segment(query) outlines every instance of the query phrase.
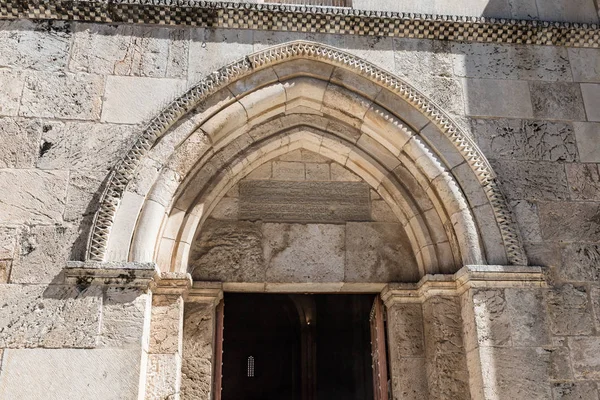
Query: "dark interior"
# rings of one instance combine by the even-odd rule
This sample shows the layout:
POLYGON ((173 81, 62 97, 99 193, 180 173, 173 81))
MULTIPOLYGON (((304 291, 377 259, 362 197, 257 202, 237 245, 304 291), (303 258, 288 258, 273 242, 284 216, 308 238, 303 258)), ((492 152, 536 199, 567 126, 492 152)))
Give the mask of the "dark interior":
POLYGON ((242 294, 226 293, 224 300, 223 387, 222 400, 373 400, 373 385, 369 317, 374 295, 324 295, 242 294))

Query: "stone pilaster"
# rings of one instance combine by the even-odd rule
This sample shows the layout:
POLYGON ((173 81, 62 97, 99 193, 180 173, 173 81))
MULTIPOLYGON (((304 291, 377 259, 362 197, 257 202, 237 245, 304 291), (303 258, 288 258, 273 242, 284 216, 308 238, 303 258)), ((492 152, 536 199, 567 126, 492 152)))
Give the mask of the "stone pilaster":
POLYGON ((183 331, 184 298, 192 284, 191 276, 187 273, 165 272, 160 275, 151 286, 153 292, 151 318, 148 340, 148 353, 145 388, 145 400, 161 400, 165 399, 176 400, 180 399, 181 373, 181 363, 183 331))
MULTIPOLYGON (((186 299, 183 323, 183 340, 182 379, 181 389, 182 397, 186 400, 209 400, 213 397, 214 365, 213 361, 215 345, 216 307, 222 298, 223 294, 221 283, 209 282, 195 282, 186 299)), ((216 370, 220 371, 220 367, 216 370)))

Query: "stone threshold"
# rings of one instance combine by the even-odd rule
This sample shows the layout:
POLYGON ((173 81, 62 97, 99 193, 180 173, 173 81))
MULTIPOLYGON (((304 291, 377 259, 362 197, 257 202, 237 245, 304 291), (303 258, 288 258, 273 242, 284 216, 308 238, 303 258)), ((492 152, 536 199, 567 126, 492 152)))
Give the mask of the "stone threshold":
POLYGON ((272 4, 260 4, 180 0, 78 1, 68 0, 6 0, 0 6, 0 19, 61 20, 100 23, 147 24, 278 31, 428 39, 469 42, 526 44, 577 47, 600 47, 600 30, 598 24, 522 20, 373 11, 359 10, 347 8, 272 4))

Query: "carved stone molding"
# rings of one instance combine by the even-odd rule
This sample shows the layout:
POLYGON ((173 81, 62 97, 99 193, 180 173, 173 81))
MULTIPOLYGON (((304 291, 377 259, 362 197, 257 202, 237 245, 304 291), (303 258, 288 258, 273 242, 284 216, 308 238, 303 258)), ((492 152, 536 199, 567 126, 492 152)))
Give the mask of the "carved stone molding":
POLYGON ((295 41, 258 52, 222 68, 206 77, 169 105, 156 117, 152 120, 123 159, 116 165, 110 175, 108 183, 100 201, 100 206, 95 216, 87 254, 89 260, 103 261, 108 240, 116 212, 124 192, 137 167, 157 140, 180 118, 212 94, 238 79, 275 64, 295 59, 313 59, 349 70, 391 91, 412 105, 431 120, 447 137, 463 156, 476 175, 491 205, 501 232, 509 263, 515 265, 526 265, 527 261, 518 231, 513 221, 511 212, 500 189, 491 166, 468 134, 462 131, 442 109, 420 92, 396 76, 365 60, 329 46, 307 41, 295 41))
POLYGON ((176 272, 162 272, 156 276, 154 280, 150 284, 150 288, 153 294, 160 295, 172 295, 185 297, 192 286, 193 282, 190 273, 176 272))
POLYGON ((128 23, 170 25, 187 25, 204 27, 288 31, 297 32, 344 34, 429 39, 457 41, 551 45, 575 47, 600 47, 600 31, 597 24, 587 24, 472 17, 356 10, 348 8, 285 5, 277 4, 258 4, 184 0, 125 0, 101 1, 43 0, 5 0, 0 3, 0 19, 31 19, 66 20, 101 23, 128 23))
POLYGON ((96 262, 90 261, 84 262, 76 261, 72 261, 67 263, 64 273, 65 283, 81 286, 98 285, 145 288, 157 277, 158 271, 155 263, 145 263, 127 262, 123 263, 115 262, 96 262))

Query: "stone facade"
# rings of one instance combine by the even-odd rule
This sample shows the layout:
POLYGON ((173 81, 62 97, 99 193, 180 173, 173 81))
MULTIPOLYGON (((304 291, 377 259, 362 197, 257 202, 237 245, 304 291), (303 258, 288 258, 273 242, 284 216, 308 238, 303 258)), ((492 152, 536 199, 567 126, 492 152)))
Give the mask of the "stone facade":
MULTIPOLYGON (((394 24, 405 23, 407 33, 379 31, 379 22, 370 24, 368 32, 344 31, 345 19, 327 31, 320 27, 321 11, 298 9, 312 28, 304 32, 249 24, 251 11, 227 5, 238 26, 222 15, 214 25, 149 21, 154 6, 127 9, 132 20, 110 25, 61 14, 60 7, 31 9, 27 15, 12 15, 14 0, 0 9, 0 215, 0 399, 210 399, 213 394, 215 308, 224 291, 273 292, 382 293, 387 309, 389 357, 393 399, 599 399, 600 382, 600 32, 597 25, 542 24, 454 18, 446 37, 437 17, 391 16, 394 24), (519 26, 533 38, 528 42, 514 32, 519 26), (415 34, 424 23, 432 33, 415 34)), ((598 24, 598 6, 593 0, 415 2, 354 0, 354 8, 390 12, 445 14, 598 24)), ((371 21, 371 14, 354 11, 352 23, 371 21)), ((215 5, 195 5, 204 12, 215 5)))

